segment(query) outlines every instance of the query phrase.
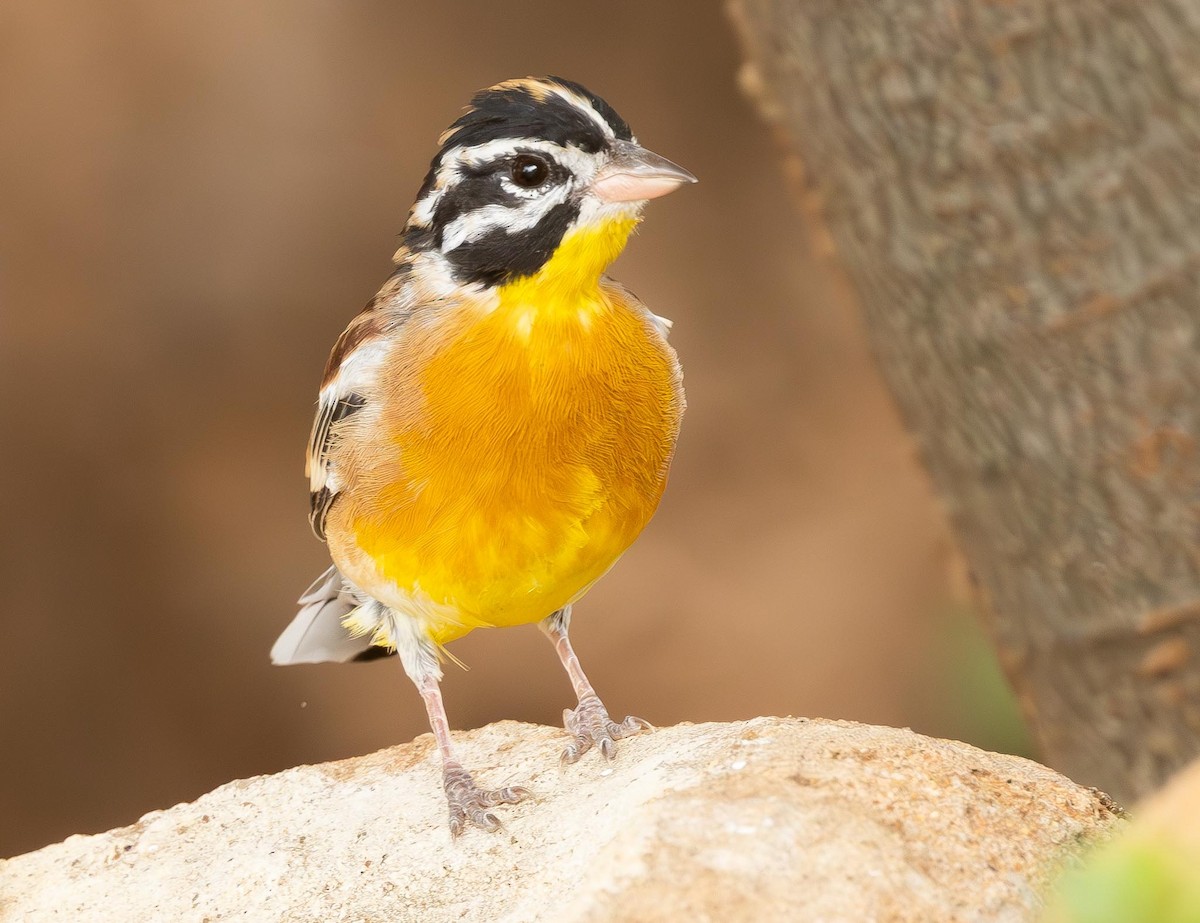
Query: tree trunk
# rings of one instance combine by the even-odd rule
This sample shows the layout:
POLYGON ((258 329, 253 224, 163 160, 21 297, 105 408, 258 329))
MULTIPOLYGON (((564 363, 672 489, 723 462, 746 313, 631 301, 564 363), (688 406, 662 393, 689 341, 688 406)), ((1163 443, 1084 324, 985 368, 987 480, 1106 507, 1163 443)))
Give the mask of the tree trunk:
POLYGON ((978 582, 990 630, 1050 765, 1124 799, 1148 792, 1200 751, 1200 462, 1196 443, 1200 422, 1200 0, 734 0, 733 9, 748 54, 744 85, 798 155, 816 208, 862 301, 877 358, 923 456, 978 582))

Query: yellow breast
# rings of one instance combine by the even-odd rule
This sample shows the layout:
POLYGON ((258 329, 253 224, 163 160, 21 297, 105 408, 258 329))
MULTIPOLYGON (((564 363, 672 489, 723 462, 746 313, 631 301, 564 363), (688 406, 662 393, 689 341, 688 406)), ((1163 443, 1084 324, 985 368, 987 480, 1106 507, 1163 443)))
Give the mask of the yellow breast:
POLYGON ((615 562, 648 522, 662 495, 683 406, 677 359, 646 313, 617 287, 591 281, 577 268, 610 242, 568 238, 541 274, 501 289, 496 303, 461 307, 432 323, 415 327, 396 358, 398 373, 384 395, 376 444, 357 453, 363 473, 348 484, 346 499, 334 507, 330 550, 362 587, 392 605, 418 604, 438 642, 454 639, 475 627, 533 622, 576 599, 615 562))

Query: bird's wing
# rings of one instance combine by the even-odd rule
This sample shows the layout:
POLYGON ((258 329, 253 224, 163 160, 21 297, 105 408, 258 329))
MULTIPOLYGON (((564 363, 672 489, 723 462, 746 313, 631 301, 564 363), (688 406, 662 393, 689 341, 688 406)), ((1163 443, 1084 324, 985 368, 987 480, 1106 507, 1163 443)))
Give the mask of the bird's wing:
POLYGON ((334 456, 340 427, 350 418, 368 406, 392 341, 390 336, 404 323, 411 312, 405 305, 407 294, 404 286, 395 284, 398 277, 394 276, 371 303, 353 319, 337 340, 326 365, 307 453, 306 473, 310 481, 310 523, 316 536, 325 541, 325 524, 329 511, 341 488, 334 456))

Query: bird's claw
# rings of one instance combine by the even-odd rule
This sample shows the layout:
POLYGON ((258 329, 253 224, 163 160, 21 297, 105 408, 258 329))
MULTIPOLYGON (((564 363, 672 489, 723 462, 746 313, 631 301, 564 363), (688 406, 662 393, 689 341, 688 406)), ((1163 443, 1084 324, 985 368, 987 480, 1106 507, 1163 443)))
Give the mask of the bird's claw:
POLYGON ((565 765, 576 762, 595 745, 607 761, 615 758, 617 740, 648 730, 654 730, 653 725, 643 719, 631 716, 618 723, 612 720, 600 699, 594 695, 589 695, 581 699, 576 709, 566 709, 563 714, 565 729, 575 738, 563 751, 560 762, 565 765))
POLYGON ((485 790, 478 787, 470 773, 457 763, 449 763, 444 768, 444 785, 449 811, 449 824, 452 836, 457 838, 469 825, 496 832, 501 826, 499 819, 488 809, 500 804, 515 804, 533 795, 526 787, 515 786, 494 790, 485 790))

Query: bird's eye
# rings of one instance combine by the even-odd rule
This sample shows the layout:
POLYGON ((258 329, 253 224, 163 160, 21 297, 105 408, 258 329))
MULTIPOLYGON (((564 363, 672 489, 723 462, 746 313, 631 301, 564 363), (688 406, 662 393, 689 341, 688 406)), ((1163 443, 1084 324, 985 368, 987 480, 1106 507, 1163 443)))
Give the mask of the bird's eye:
POLYGON ((538 187, 545 183, 549 175, 549 167, 545 159, 534 155, 522 154, 513 159, 510 174, 513 181, 519 187, 530 189, 538 187))

